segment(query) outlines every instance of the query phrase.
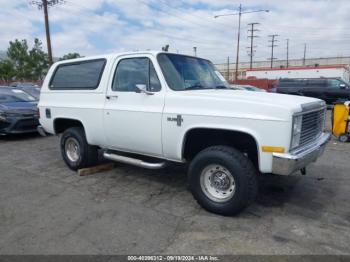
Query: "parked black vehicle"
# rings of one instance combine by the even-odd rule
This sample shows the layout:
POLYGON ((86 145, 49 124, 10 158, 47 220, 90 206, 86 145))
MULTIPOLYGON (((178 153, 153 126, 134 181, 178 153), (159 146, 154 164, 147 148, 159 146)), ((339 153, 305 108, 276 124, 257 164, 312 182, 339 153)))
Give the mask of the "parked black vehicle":
POLYGON ((19 89, 7 88, 0 88, 0 135, 13 134, 18 134, 25 133, 36 132, 37 126, 39 125, 37 109, 37 104, 38 100, 32 96, 19 89))
POLYGON ((22 88, 29 87, 39 87, 36 83, 30 82, 14 82, 9 85, 12 87, 22 88))
POLYGON ((325 101, 329 104, 333 104, 337 101, 350 100, 350 85, 344 81, 340 79, 336 78, 308 78, 310 79, 302 78, 286 78, 284 79, 279 79, 275 85, 277 94, 278 93, 307 96, 321 99, 325 101))

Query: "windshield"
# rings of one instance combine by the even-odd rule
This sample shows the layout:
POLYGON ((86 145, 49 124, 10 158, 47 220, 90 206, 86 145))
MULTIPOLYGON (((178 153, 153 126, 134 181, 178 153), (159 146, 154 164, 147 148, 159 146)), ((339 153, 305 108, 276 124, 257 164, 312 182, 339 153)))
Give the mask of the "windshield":
POLYGON ((10 89, 8 90, 1 90, 0 93, 0 103, 5 103, 24 102, 33 102, 37 100, 32 96, 20 90, 14 89, 10 89))
POLYGON ((168 85, 172 90, 179 91, 208 89, 219 88, 229 88, 229 85, 221 74, 216 70, 214 66, 210 61, 203 59, 181 55, 173 54, 159 54, 157 58, 168 85))
POLYGON ((40 88, 36 87, 28 87, 24 89, 22 89, 20 90, 28 94, 33 97, 37 100, 39 99, 40 95, 40 88))

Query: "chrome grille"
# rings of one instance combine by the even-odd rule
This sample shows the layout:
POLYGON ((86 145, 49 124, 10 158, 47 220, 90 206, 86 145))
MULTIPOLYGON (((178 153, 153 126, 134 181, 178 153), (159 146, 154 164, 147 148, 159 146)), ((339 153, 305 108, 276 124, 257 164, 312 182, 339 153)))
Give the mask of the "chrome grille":
POLYGON ((324 128, 325 120, 326 109, 324 108, 319 108, 321 109, 314 110, 311 112, 307 112, 302 115, 302 123, 300 141, 300 145, 298 146, 302 146, 307 144, 313 141, 319 137, 322 133, 324 128))

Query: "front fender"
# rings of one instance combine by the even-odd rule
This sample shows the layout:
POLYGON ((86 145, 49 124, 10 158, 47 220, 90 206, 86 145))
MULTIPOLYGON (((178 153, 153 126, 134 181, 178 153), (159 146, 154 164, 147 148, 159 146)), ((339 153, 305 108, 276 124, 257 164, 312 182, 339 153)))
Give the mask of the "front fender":
POLYGON ((254 119, 207 116, 199 116, 183 115, 183 121, 181 126, 177 126, 175 122, 169 122, 166 118, 166 114, 163 119, 163 151, 164 155, 167 159, 179 162, 183 162, 185 161, 183 156, 187 133, 196 128, 225 130, 239 132, 247 134, 254 138, 257 146, 259 168, 262 173, 269 173, 272 169, 272 153, 261 152, 262 146, 270 146, 283 147, 287 150, 289 149, 290 139, 290 135, 285 135, 291 133, 291 123, 287 121, 281 121, 254 119))

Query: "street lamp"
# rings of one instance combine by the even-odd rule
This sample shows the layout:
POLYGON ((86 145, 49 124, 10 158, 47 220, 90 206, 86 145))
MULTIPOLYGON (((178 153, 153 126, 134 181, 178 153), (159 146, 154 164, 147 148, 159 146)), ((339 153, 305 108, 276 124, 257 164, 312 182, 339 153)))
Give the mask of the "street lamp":
POLYGON ((224 16, 233 16, 238 15, 239 18, 238 23, 238 28, 237 45, 236 63, 235 74, 235 81, 237 81, 238 77, 238 72, 239 54, 240 34, 241 18, 242 14, 254 13, 261 12, 269 12, 269 10, 258 10, 248 11, 242 12, 242 6, 240 3, 239 7, 239 11, 238 13, 234 13, 219 15, 214 16, 214 18, 216 18, 224 16))

